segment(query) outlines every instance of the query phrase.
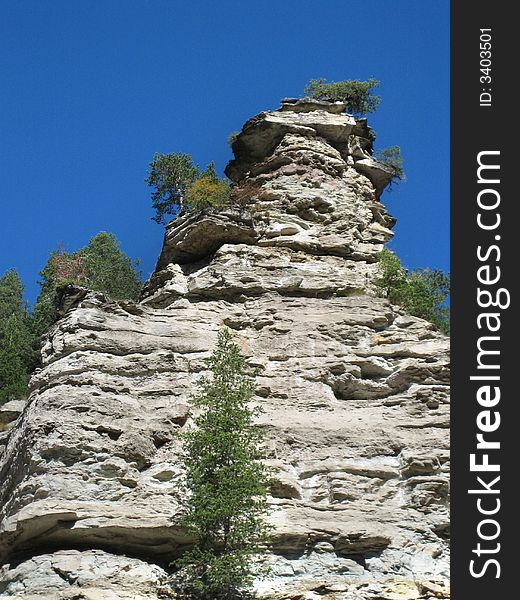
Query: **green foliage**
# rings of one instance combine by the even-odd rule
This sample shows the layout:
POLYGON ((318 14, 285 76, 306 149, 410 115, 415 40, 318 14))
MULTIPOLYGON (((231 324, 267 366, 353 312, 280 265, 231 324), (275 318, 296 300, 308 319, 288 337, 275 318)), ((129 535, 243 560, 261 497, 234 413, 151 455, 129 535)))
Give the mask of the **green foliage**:
POLYGON ((181 214, 186 210, 200 210, 209 206, 218 207, 229 199, 229 186, 226 181, 218 178, 213 161, 202 172, 198 166, 193 164, 192 158, 187 154, 171 153, 166 155, 155 154, 153 160, 149 165, 148 177, 144 180, 156 190, 152 193, 152 205, 155 210, 153 220, 160 224, 166 222, 165 216, 181 214), (201 178, 204 182, 197 185, 194 191, 189 191, 201 178))
POLYGON ((209 207, 220 208, 229 204, 230 196, 230 185, 224 180, 207 176, 203 176, 195 181, 188 189, 186 196, 186 204, 190 209, 197 210, 201 210, 209 207))
POLYGON ((346 103, 346 110, 351 113, 358 116, 362 116, 368 113, 375 112, 380 102, 381 98, 373 94, 373 90, 378 87, 379 81, 372 78, 367 81, 349 80, 327 83, 324 78, 311 80, 304 89, 304 93, 312 98, 334 102, 338 101, 346 103))
POLYGON ((0 404, 25 397, 30 372, 34 365, 34 355, 32 345, 33 340, 31 332, 29 315, 26 303, 23 300, 23 287, 18 274, 15 270, 10 270, 0 277, 0 404))
POLYGON ((153 218, 157 223, 165 223, 164 215, 169 214, 175 215, 177 210, 183 211, 185 207, 185 197, 188 188, 200 174, 200 168, 193 164, 191 156, 187 154, 177 153, 162 154, 156 153, 149 165, 148 177, 144 181, 156 189, 152 194, 152 205, 156 212, 153 218))
POLYGON ((41 272, 40 293, 31 314, 23 297, 23 287, 19 277, 15 270, 8 271, 0 279, 0 403, 25 397, 29 376, 40 361, 40 338, 57 319, 57 296, 60 288, 71 283, 104 292, 114 299, 137 299, 141 288, 141 276, 136 270, 136 264, 119 249, 119 243, 113 234, 102 232, 92 238, 87 246, 74 253, 69 253, 62 250, 52 252, 46 264, 41 272))
POLYGON ((141 274, 137 271, 138 261, 132 261, 120 248, 120 243, 112 233, 100 232, 90 240, 88 245, 79 251, 79 256, 84 265, 84 285, 90 289, 104 292, 114 299, 119 300, 127 299, 134 300, 138 299, 142 285, 141 274))
POLYGON ((392 303, 400 305, 413 315, 426 319, 434 324, 444 333, 449 334, 450 325, 449 308, 443 304, 450 294, 450 283, 449 276, 440 270, 418 269, 409 273, 404 269, 396 255, 388 249, 384 249, 379 255, 378 260, 381 273, 381 277, 375 282, 383 296, 387 297, 392 303))
POLYGON ((400 147, 398 146, 393 146, 381 150, 374 155, 374 158, 392 169, 393 173, 392 183, 397 183, 401 181, 404 181, 405 177, 400 147))
POLYGON ((142 284, 141 276, 137 269, 138 261, 132 261, 120 248, 120 243, 112 233, 100 232, 89 241, 88 245, 76 252, 70 253, 63 250, 53 251, 40 274, 41 278, 40 283, 41 290, 34 308, 32 317, 34 334, 40 336, 56 321, 56 303, 58 290, 69 284, 79 285, 95 291, 100 291, 117 300, 129 299, 137 300, 142 284))
POLYGON ((208 362, 211 376, 202 378, 198 384, 198 392, 191 397, 191 404, 200 411, 194 420, 194 427, 183 436, 186 498, 185 514, 181 522, 197 537, 197 543, 176 564, 180 569, 177 578, 177 588, 185 597, 206 600, 230 600, 243 597, 255 574, 262 572, 260 557, 265 553, 268 540, 268 527, 265 521, 267 506, 268 469, 262 464, 259 448, 263 435, 261 430, 251 422, 258 411, 247 406, 254 393, 254 379, 249 375, 246 361, 228 330, 224 329, 219 334, 217 346, 208 362))

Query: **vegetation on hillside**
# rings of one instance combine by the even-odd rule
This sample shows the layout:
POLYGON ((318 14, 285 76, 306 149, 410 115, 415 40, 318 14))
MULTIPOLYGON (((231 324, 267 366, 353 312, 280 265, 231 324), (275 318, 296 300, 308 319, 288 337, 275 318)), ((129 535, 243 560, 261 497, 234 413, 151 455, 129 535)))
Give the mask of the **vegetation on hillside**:
POLYGON ((318 78, 320 79, 311 80, 304 89, 304 93, 309 97, 319 100, 323 100, 331 102, 339 101, 346 104, 346 110, 356 116, 363 116, 369 113, 375 112, 381 100, 379 96, 376 96, 373 92, 379 85, 379 81, 372 78, 366 81, 354 80, 348 80, 327 83, 325 78, 318 78))
POLYGON ((210 207, 222 207, 229 199, 229 183, 224 179, 218 178, 213 162, 203 170, 193 163, 192 157, 188 154, 176 153, 162 154, 156 153, 149 165, 148 175, 145 179, 146 184, 155 189, 152 193, 152 206, 155 211, 153 220, 160 224, 166 222, 166 215, 176 216, 190 210, 200 210, 210 207))
POLYGON ((388 249, 384 249, 378 256, 378 260, 381 276, 375 283, 383 296, 388 298, 392 303, 402 306, 412 315, 425 319, 436 325, 438 329, 444 333, 449 335, 450 325, 449 307, 445 303, 449 297, 450 289, 450 280, 449 275, 440 270, 418 269, 408 272, 402 265, 398 257, 388 249))
POLYGON ((69 284, 74 284, 105 293, 113 299, 137 299, 142 285, 140 273, 136 270, 137 262, 131 260, 119 247, 119 243, 112 233, 100 232, 89 241, 88 245, 76 252, 70 253, 63 250, 53 251, 40 274, 40 292, 32 312, 23 298, 23 287, 17 272, 11 269, 0 278, 0 404, 13 399, 20 399, 25 397, 30 374, 39 363, 40 338, 57 319, 57 300, 60 289, 69 284))
POLYGON ((254 379, 250 375, 246 360, 226 328, 219 333, 216 347, 208 362, 210 376, 199 379, 197 392, 192 396, 191 403, 197 415, 194 419, 194 427, 183 435, 186 498, 182 522, 196 537, 196 544, 175 564, 179 569, 176 579, 177 593, 183 598, 202 600, 233 600, 245 597, 255 574, 266 571, 260 559, 267 549, 268 529, 265 520, 267 505, 268 470, 262 463, 259 445, 263 437, 262 430, 252 423, 258 411, 248 406, 254 392, 254 379))

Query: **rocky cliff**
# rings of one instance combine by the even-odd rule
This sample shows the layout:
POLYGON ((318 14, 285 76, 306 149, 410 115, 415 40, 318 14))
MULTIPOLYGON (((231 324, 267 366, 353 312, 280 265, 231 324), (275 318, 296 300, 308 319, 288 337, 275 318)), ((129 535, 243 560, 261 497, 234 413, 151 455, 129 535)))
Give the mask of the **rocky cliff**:
POLYGON ((288 99, 276 111, 259 114, 247 122, 233 145, 234 157, 226 171, 235 184, 235 206, 225 211, 183 215, 169 224, 157 266, 138 304, 112 301, 97 293, 71 288, 62 301, 62 316, 43 344, 43 367, 33 375, 28 403, 4 408, 0 478, 2 482, 0 548, 2 563, 0 597, 36 599, 155 599, 168 597, 166 566, 191 541, 177 523, 179 500, 178 434, 189 418, 187 399, 222 326, 228 326, 252 364, 262 367, 255 398, 265 409, 261 422, 267 433, 267 455, 277 474, 271 490, 274 578, 258 586, 278 598, 357 600, 408 600, 448 598, 449 340, 427 322, 409 315, 375 294, 376 256, 390 238, 394 222, 378 199, 392 173, 371 157, 371 137, 366 122, 345 114, 342 104, 288 99))

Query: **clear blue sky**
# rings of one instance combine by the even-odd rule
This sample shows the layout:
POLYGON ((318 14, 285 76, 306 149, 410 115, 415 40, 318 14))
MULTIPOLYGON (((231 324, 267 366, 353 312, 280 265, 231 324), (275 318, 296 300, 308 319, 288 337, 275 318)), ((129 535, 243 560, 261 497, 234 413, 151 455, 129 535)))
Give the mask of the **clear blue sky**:
POLYGON ((323 3, 307 0, 220 1, 180 0, 13 0, 0 3, 0 197, 1 206, 0 273, 15 266, 25 283, 27 299, 34 302, 38 289, 36 282, 50 251, 60 244, 71 251, 83 246, 100 230, 115 232, 127 254, 142 260, 143 275, 151 273, 162 244, 163 228, 151 221, 150 190, 143 181, 153 152, 189 152, 201 166, 213 159, 221 172, 231 156, 225 138, 248 118, 261 111, 277 108, 281 97, 301 95, 307 80, 323 76, 330 80, 379 78, 382 105, 368 120, 377 133, 376 149, 400 144, 408 181, 381 198, 398 220, 392 245, 406 266, 449 269, 449 1, 422 2, 415 0, 331 0, 323 3))

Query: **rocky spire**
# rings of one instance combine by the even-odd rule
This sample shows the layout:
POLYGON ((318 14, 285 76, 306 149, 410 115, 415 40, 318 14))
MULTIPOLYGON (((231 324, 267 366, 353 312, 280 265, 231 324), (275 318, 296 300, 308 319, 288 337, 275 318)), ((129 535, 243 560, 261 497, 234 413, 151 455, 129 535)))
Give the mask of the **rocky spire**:
MULTIPOLYGON (((208 295, 209 291, 195 285, 190 264, 206 260, 226 244, 285 249, 321 257, 330 257, 329 261, 314 259, 317 263, 334 264, 333 270, 345 270, 354 273, 351 264, 331 257, 372 263, 392 234, 390 230, 395 223, 379 200, 379 196, 392 177, 390 168, 372 158, 372 136, 365 119, 358 119, 343 113, 345 104, 304 99, 283 99, 281 108, 276 111, 260 114, 247 121, 231 147, 236 157, 227 166, 226 173, 234 182, 233 205, 229 210, 189 214, 174 220, 167 227, 164 245, 155 273, 145 290, 146 302, 155 302, 159 299, 153 295, 169 281, 166 292, 169 300, 173 299, 172 292, 208 295)), ((322 294, 343 293, 365 287, 376 270, 359 265, 357 272, 363 275, 362 279, 344 276, 338 286, 328 286, 322 294)), ((239 293, 237 286, 223 283, 229 293, 239 293)), ((304 278, 299 290, 304 294, 307 286, 304 278)), ((246 287, 251 293, 255 286, 251 280, 246 287)), ((277 290, 283 294, 283 284, 280 280, 277 290)))
POLYGON ((278 111, 261 113, 247 122, 233 145, 235 157, 226 170, 235 185, 230 209, 183 215, 167 225, 163 250, 140 303, 113 302, 98 293, 72 290, 63 299, 63 317, 49 333, 43 347, 43 367, 32 377, 30 398, 22 411, 12 408, 3 415, 7 430, 1 432, 0 555, 4 565, 0 581, 0 597, 36 599, 163 598, 167 592, 167 565, 191 540, 179 525, 179 433, 190 418, 187 399, 222 326, 228 326, 252 364, 262 367, 254 399, 264 408, 261 424, 268 432, 267 456, 275 471, 271 491, 274 580, 258 584, 277 598, 317 597, 329 593, 339 600, 378 600, 448 598, 449 341, 429 323, 409 315, 374 293, 375 257, 390 237, 393 221, 378 199, 392 174, 371 157, 371 137, 366 122, 343 113, 343 104, 286 98, 278 111))

